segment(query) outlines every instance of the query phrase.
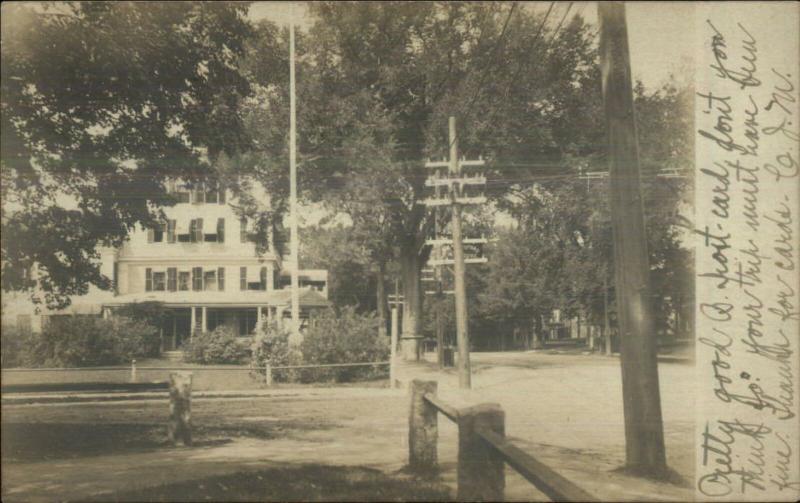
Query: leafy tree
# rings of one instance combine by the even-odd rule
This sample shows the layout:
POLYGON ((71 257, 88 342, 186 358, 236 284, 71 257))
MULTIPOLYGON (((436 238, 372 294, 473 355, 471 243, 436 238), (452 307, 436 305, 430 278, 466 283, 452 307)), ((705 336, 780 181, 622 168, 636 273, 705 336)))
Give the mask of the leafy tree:
POLYGON ((351 238, 351 228, 340 224, 333 227, 313 227, 301 229, 300 252, 300 262, 306 268, 323 268, 328 270, 328 296, 335 307, 353 306, 362 311, 370 310, 375 308, 374 295, 374 283, 370 270, 368 258, 363 249, 357 246, 351 238))
MULTIPOLYGON (((498 235, 499 241, 491 250, 486 289, 479 297, 480 316, 508 325, 520 322, 528 326, 553 308, 559 308, 568 316, 581 314, 593 323, 602 325, 604 314, 604 288, 613 289, 613 246, 608 199, 608 179, 581 180, 572 175, 556 178, 544 177, 532 186, 513 188, 501 205, 518 221, 518 226, 498 235)), ((691 257, 681 243, 681 213, 691 199, 690 187, 682 178, 664 178, 659 174, 674 169, 685 174, 692 161, 689 104, 692 91, 669 82, 655 92, 646 92, 642 85, 636 87, 637 118, 640 134, 643 196, 647 223, 653 302, 659 329, 665 331, 669 314, 678 311, 688 319, 683 306, 691 302, 691 257)), ((574 159, 576 167, 583 171, 605 171, 607 167, 604 155, 599 154, 574 159)), ((609 294, 610 307, 613 315, 614 295, 609 294)))
MULTIPOLYGON (((527 177, 533 171, 530 159, 559 159, 568 151, 580 151, 588 145, 597 145, 591 128, 586 128, 586 103, 598 94, 586 93, 598 75, 589 30, 578 17, 556 35, 533 10, 513 4, 477 3, 427 3, 386 2, 349 4, 315 3, 310 8, 317 21, 309 33, 304 79, 298 78, 300 108, 306 110, 305 137, 300 144, 316 177, 312 193, 331 193, 331 189, 344 200, 378 198, 385 211, 385 226, 394 241, 402 274, 406 304, 403 323, 406 332, 421 334, 422 298, 419 273, 430 251, 424 244, 433 224, 426 207, 420 203, 426 196, 424 159, 447 153, 446 125, 449 115, 460 116, 462 151, 466 154, 484 154, 494 161, 490 167, 503 175, 502 180, 518 178, 521 169, 527 177), (376 163, 362 157, 364 144, 371 147, 376 163), (591 135, 574 134, 578 123, 591 135)), ((492 184, 504 190, 508 181, 492 184)))
POLYGON ((174 203, 166 191, 166 179, 176 177, 196 182, 212 173, 210 162, 221 154, 246 150, 249 144, 238 111, 239 101, 250 92, 249 85, 237 66, 251 32, 245 4, 196 2, 158 3, 71 2, 54 4, 39 3, 4 6, 2 21, 2 247, 2 285, 4 289, 39 289, 48 305, 61 308, 69 303, 68 296, 86 293, 89 284, 108 289, 111 281, 99 272, 97 245, 119 246, 136 224, 152 225, 159 216, 158 207, 174 203))

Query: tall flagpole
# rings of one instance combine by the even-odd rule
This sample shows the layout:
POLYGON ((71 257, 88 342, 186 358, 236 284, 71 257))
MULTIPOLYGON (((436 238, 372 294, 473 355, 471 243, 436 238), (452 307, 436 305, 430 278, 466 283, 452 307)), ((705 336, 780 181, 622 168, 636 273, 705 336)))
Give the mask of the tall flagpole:
POLYGON ((295 91, 295 30, 293 20, 290 25, 290 149, 289 153, 290 159, 290 211, 291 233, 290 251, 291 273, 291 302, 292 324, 292 334, 295 338, 295 342, 299 342, 300 315, 299 294, 299 244, 297 198, 296 138, 296 114, 295 91))

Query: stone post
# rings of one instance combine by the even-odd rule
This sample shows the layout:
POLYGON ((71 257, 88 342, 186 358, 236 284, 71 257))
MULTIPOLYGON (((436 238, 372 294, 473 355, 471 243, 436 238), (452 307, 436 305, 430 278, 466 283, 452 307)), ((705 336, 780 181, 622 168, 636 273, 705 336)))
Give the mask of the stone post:
POLYGON ((461 410, 458 418, 459 440, 457 476, 457 501, 502 501, 504 497, 505 480, 504 473, 504 460, 490 445, 477 434, 476 428, 481 427, 491 430, 500 435, 505 435, 505 417, 504 412, 498 404, 489 403, 467 408, 461 410))
POLYGON ((409 468, 416 472, 424 472, 436 469, 437 463, 437 445, 438 437, 437 410, 423 398, 426 393, 436 394, 437 388, 437 382, 431 381, 413 380, 410 384, 411 405, 409 419, 409 468))

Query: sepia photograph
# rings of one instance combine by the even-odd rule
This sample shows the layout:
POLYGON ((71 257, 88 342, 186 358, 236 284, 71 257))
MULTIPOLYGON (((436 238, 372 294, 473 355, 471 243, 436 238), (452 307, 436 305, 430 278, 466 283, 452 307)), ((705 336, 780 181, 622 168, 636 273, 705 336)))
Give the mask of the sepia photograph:
POLYGON ((606 501, 796 501, 800 499, 800 239, 800 4, 794 2, 344 1, 305 2, 160 1, 8 1, 0 12, 2 374, 0 380, 3 502, 606 501))

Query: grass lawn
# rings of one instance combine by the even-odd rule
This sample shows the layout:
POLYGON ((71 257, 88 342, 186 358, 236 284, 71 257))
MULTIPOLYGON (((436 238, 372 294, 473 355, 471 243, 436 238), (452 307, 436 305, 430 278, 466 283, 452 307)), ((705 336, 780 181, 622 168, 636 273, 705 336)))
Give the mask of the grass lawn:
POLYGON ((451 500, 447 487, 438 482, 404 477, 391 477, 378 470, 358 467, 331 466, 310 464, 282 468, 212 477, 197 481, 189 481, 132 491, 104 494, 88 501, 179 502, 214 501, 439 501, 451 500))
MULTIPOLYGON (((22 463, 69 458, 76 459, 88 456, 132 453, 168 447, 166 425, 168 414, 168 401, 162 403, 144 402, 133 405, 75 404, 64 406, 41 406, 4 408, 2 416, 2 462, 22 463)), ((243 437, 262 439, 300 436, 306 431, 326 429, 332 426, 332 422, 322 416, 294 415, 296 406, 291 399, 270 401, 273 407, 279 407, 282 413, 267 421, 257 420, 264 412, 264 402, 246 400, 195 402, 192 410, 193 440, 197 447, 221 444, 243 437)))

